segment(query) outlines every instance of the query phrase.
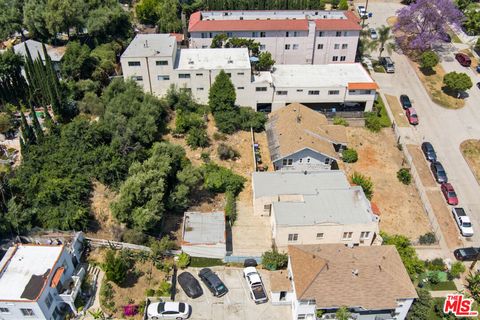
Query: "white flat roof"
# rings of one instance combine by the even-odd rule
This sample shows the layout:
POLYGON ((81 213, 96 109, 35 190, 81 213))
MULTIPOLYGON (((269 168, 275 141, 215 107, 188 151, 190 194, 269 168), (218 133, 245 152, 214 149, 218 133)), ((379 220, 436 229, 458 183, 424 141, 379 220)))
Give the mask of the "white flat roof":
POLYGON ((55 265, 63 250, 63 246, 43 245, 18 245, 20 246, 10 248, 0 262, 0 300, 30 300, 21 297, 27 285, 33 276, 41 276, 46 275, 47 271, 51 272, 55 265))
POLYGON ((125 51, 124 51, 121 58, 136 57, 163 57, 167 56, 169 57, 173 56, 173 52, 175 48, 176 42, 176 37, 169 34, 137 34, 125 51))
POLYGON ((245 20, 255 20, 260 19, 264 20, 269 19, 307 19, 339 19, 346 18, 343 11, 300 10, 259 10, 243 11, 239 10, 237 11, 226 10, 224 11, 202 11, 202 20, 237 20, 241 17, 245 20))
POLYGON ((247 48, 209 48, 205 49, 181 49, 176 69, 179 70, 215 70, 222 69, 226 70, 231 69, 250 69, 250 62, 247 48))
POLYGON ((373 83, 374 81, 360 63, 339 63, 337 64, 313 65, 275 65, 272 74, 273 82, 275 86, 280 88, 293 87, 315 88, 322 87, 347 87, 348 83, 363 82, 373 83))

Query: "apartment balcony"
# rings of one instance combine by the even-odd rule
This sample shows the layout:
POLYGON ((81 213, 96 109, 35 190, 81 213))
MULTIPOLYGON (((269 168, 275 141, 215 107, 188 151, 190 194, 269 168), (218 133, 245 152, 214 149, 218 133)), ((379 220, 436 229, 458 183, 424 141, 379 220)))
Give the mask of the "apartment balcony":
POLYGON ((83 265, 79 265, 70 279, 69 279, 62 284, 62 289, 59 291, 58 298, 62 301, 72 306, 74 303, 77 296, 81 290, 81 285, 86 273, 85 269, 83 265))

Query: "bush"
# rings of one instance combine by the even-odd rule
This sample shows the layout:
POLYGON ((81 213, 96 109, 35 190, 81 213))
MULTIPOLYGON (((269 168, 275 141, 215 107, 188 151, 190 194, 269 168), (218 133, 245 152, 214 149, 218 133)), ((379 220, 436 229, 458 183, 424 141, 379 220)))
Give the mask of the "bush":
POLYGON ((435 52, 431 51, 426 51, 421 54, 420 59, 420 64, 422 69, 430 70, 434 67, 439 63, 439 58, 437 54, 435 52))
POLYGON ((229 146, 223 143, 220 143, 217 148, 217 152, 220 159, 223 160, 227 160, 232 159, 232 160, 239 157, 239 153, 236 150, 229 146))
POLYGON ((459 278, 460 278, 460 276, 466 269, 463 263, 459 261, 457 261, 453 263, 450 270, 448 274, 450 279, 459 278))
POLYGON ((426 260, 425 262, 425 268, 431 271, 445 271, 446 267, 446 265, 442 258, 436 258, 432 260, 426 260))
POLYGON ((151 297, 155 295, 155 290, 150 288, 151 289, 147 289, 145 292, 145 294, 147 297, 151 297))
POLYGON ((348 121, 344 118, 336 116, 335 118, 334 116, 333 123, 335 125, 342 125, 346 127, 350 126, 349 125, 348 121))
POLYGON ((111 283, 107 281, 103 281, 100 288, 100 294, 99 292, 100 298, 100 305, 106 309, 112 312, 116 311, 115 310, 115 302, 112 300, 114 296, 114 292, 111 283))
POLYGON ((171 292, 171 283, 165 281, 161 281, 159 289, 156 291, 156 295, 159 296, 170 296, 171 292))
POLYGON ((279 252, 275 250, 271 250, 271 251, 264 252, 262 255, 262 264, 266 269, 270 270, 274 270, 283 269, 287 267, 288 261, 288 255, 285 253, 279 253, 279 252))
POLYGON ((224 134, 220 132, 214 132, 213 135, 213 139, 217 141, 225 141, 227 140, 227 136, 224 134))
POLYGON ((181 134, 189 132, 191 129, 196 128, 204 128, 205 124, 201 116, 195 113, 191 112, 183 112, 179 111, 178 113, 177 111, 177 116, 175 122, 175 132, 181 134))
POLYGON ((189 130, 186 140, 187 144, 193 149, 209 147, 209 139, 207 133, 205 129, 201 127, 194 127, 189 130))
POLYGON ((458 73, 454 71, 455 72, 450 72, 446 74, 445 75, 443 79, 443 83, 447 89, 456 93, 462 92, 466 90, 472 88, 473 84, 470 77, 465 73, 458 73))
POLYGON ((200 157, 201 157, 202 160, 206 163, 210 161, 210 154, 207 152, 202 152, 200 157))
POLYGON ((397 177, 399 181, 406 185, 409 185, 411 182, 412 177, 408 168, 401 168, 397 173, 397 177))
POLYGON ((356 172, 354 172, 351 177, 352 182, 356 185, 360 186, 363 190, 365 194, 366 197, 370 200, 372 199, 373 193, 373 182, 372 182, 370 177, 368 177, 356 172))
POLYGON ((438 274, 438 272, 434 272, 432 273, 428 276, 428 280, 431 284, 435 285, 439 283, 440 282, 440 278, 438 274))
POLYGON ((226 194, 226 198, 225 213, 230 223, 230 225, 233 225, 235 221, 237 216, 236 205, 236 196, 231 192, 227 192, 226 194))
POLYGON ((354 149, 347 149, 342 152, 342 158, 344 162, 349 163, 353 163, 357 161, 358 159, 358 155, 356 150, 354 149))
POLYGON ((201 167, 204 179, 204 187, 209 191, 219 193, 227 192, 231 192, 236 195, 243 189, 246 179, 243 177, 236 174, 231 170, 211 162, 206 164, 201 167))
POLYGON ((141 245, 147 244, 146 243, 148 239, 146 235, 141 231, 134 229, 128 229, 123 232, 121 239, 123 242, 136 244, 141 245))
POLYGON ((189 265, 190 261, 190 257, 187 253, 183 252, 182 253, 178 255, 177 265, 182 269, 186 268, 189 265))
POLYGON ((381 130, 382 126, 380 119, 376 114, 372 112, 367 112, 369 113, 365 113, 365 127, 371 131, 372 132, 378 132, 381 130))
POLYGON ((420 236, 419 239, 419 243, 423 245, 433 244, 436 242, 436 238, 434 233, 432 232, 430 232, 420 236))
POLYGON ((130 268, 130 263, 126 257, 126 256, 113 250, 108 250, 105 255, 105 261, 103 265, 103 268, 105 272, 106 279, 115 283, 118 285, 121 285, 125 278, 130 268))

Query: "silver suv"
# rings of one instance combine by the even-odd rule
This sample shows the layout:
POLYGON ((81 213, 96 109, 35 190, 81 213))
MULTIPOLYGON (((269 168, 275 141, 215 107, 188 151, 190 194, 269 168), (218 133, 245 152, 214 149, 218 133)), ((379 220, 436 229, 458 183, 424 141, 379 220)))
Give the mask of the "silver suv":
POLYGON ((382 65, 385 69, 387 73, 394 73, 395 71, 394 63, 390 57, 382 57, 380 61, 382 65))

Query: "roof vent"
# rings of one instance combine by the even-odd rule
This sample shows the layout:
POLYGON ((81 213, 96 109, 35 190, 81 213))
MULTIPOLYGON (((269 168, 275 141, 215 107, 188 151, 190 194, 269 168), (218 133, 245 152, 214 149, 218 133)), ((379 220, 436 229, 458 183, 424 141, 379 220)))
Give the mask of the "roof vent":
POLYGON ((304 174, 305 175, 307 175, 307 171, 305 169, 304 174))
POLYGON ((188 60, 188 64, 192 64, 190 65, 194 64, 194 62, 191 58, 189 59, 188 60))
POLYGON ((359 270, 357 269, 353 269, 352 272, 353 277, 354 276, 358 276, 359 274, 359 270))
POLYGON ((229 57, 227 61, 228 64, 232 64, 233 62, 233 61, 231 57, 229 57))
POLYGON ((148 40, 146 40, 145 39, 144 48, 148 48, 149 47, 148 42, 148 40))

